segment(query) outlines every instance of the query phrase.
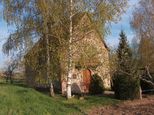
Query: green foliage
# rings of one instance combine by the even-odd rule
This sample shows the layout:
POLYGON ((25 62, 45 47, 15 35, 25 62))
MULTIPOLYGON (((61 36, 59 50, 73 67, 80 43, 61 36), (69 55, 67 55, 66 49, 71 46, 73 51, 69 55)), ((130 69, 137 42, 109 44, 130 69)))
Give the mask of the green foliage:
POLYGON ((77 52, 79 56, 78 58, 77 56, 76 63, 76 67, 80 69, 83 68, 87 68, 85 69, 89 68, 93 68, 93 69, 98 67, 101 62, 100 63, 99 55, 101 52, 97 50, 97 48, 89 43, 85 43, 81 44, 79 41, 78 48, 77 50, 80 52, 77 52))
MULTIPOLYGON (((4 13, 4 18, 7 22, 9 24, 14 26, 15 24, 16 29, 8 38, 8 39, 4 45, 3 48, 4 53, 8 54, 11 51, 18 53, 21 53, 17 51, 20 49, 25 50, 22 52, 22 56, 28 50, 33 42, 44 38, 47 40, 55 38, 60 43, 60 47, 57 48, 59 49, 63 49, 68 50, 69 58, 65 56, 64 58, 68 59, 68 61, 72 59, 71 58, 70 51, 68 49, 72 49, 69 44, 73 44, 67 42, 69 41, 71 42, 72 32, 70 32, 71 28, 74 30, 74 24, 75 26, 74 20, 70 19, 70 18, 76 14, 84 13, 86 12, 91 14, 91 18, 97 30, 101 31, 102 29, 102 35, 106 34, 105 33, 106 28, 105 24, 110 22, 115 21, 115 19, 119 18, 119 14, 123 13, 123 11, 127 3, 127 0, 118 0, 114 1, 106 0, 101 1, 101 0, 95 1, 97 0, 73 0, 73 1, 72 5, 68 1, 69 0, 12 0, 1 0, 2 2, 4 13), (72 28, 71 26, 70 28, 71 23, 69 22, 73 22, 72 28), (70 11, 71 7, 72 6, 72 11, 70 11)), ((50 44, 46 43, 47 49, 47 62, 46 66, 47 72, 47 79, 49 79, 49 68, 54 69, 56 64, 51 64, 54 66, 50 66, 48 60, 52 60, 49 55, 48 57, 49 51, 49 47, 54 47, 53 44, 48 45, 50 44)), ((40 67, 41 69, 40 64, 36 63, 35 67, 40 67)), ((51 76, 57 76, 59 76, 55 74, 53 75, 52 74, 51 72, 51 76)), ((73 36, 76 36, 74 32, 73 31, 73 36)), ((59 68, 58 65, 56 68, 59 68)), ((31 61, 35 61, 37 60, 33 60, 31 61)), ((67 63, 71 63, 71 60, 70 62, 67 63)), ((40 74, 42 73, 37 72, 40 74)), ((53 55, 56 56, 56 54, 53 55)))
POLYGON ((0 83, 0 90, 1 88, 0 95, 0 114, 3 115, 9 115, 7 114, 14 115, 54 115, 52 114, 61 115, 71 115, 78 114, 78 115, 82 114, 88 109, 94 106, 98 106, 115 104, 119 102, 121 102, 117 100, 106 97, 86 96, 84 100, 79 100, 75 98, 68 100, 65 98, 59 95, 58 95, 54 98, 52 98, 47 95, 45 95, 35 90, 30 88, 26 88, 8 84, 1 83, 1 80, 0 83))
POLYGON ((89 88, 91 94, 102 94, 104 91, 104 85, 102 80, 101 77, 96 74, 95 73, 92 77, 90 86, 90 90, 89 88))
POLYGON ((125 34, 123 31, 121 31, 120 36, 120 40, 119 45, 117 51, 118 65, 118 69, 120 69, 122 71, 126 72, 130 72, 132 57, 132 53, 131 49, 128 44, 126 35, 125 34))
POLYGON ((132 52, 127 42, 127 39, 125 33, 122 31, 121 30, 120 37, 120 41, 119 46, 117 50, 117 55, 118 59, 117 70, 114 75, 113 80, 113 86, 115 93, 116 98, 121 99, 132 99, 139 98, 139 86, 140 88, 139 80, 140 82, 138 72, 135 67, 135 63, 133 63, 132 52))
POLYGON ((124 100, 128 99, 132 99, 139 98, 139 90, 140 82, 138 81, 141 81, 133 76, 128 76, 127 74, 121 73, 119 73, 115 75, 113 80, 115 95, 116 98, 124 100))
MULTIPOLYGON (((15 25, 17 30, 9 37, 4 47, 4 52, 7 53, 11 50, 16 51, 21 45, 25 45, 27 49, 27 47, 33 40, 34 36, 37 36, 37 38, 41 37, 47 34, 53 35, 57 37, 60 42, 64 42, 67 36, 68 38, 69 36, 69 25, 70 5, 68 1, 69 0, 45 0, 47 1, 41 0, 12 0, 14 1, 6 0, 1 0, 1 2, 4 7, 4 18, 10 26, 11 25, 15 25), (51 27, 55 27, 56 24, 56 29, 51 28, 51 27), (45 30, 49 30, 48 32, 45 30)), ((98 0, 96 3, 96 0, 74 0, 73 3, 73 14, 81 13, 86 12, 91 13, 91 11, 93 11, 92 18, 95 23, 96 28, 104 34, 106 33, 106 28, 105 24, 111 22, 116 21, 123 12, 127 5, 127 0, 111 0, 98 0)))

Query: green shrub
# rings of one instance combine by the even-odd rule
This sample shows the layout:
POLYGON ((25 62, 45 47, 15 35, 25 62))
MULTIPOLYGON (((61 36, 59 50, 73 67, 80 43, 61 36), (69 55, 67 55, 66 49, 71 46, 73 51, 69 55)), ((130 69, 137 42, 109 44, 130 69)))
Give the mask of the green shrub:
POLYGON ((104 85, 102 80, 101 77, 96 74, 95 73, 92 77, 89 91, 90 91, 90 94, 102 94, 104 91, 104 85))
POLYGON ((115 97, 119 99, 125 100, 130 99, 135 99, 140 97, 140 91, 139 93, 140 83, 138 77, 137 78, 134 74, 134 76, 130 76, 125 74, 116 74, 114 77, 113 81, 113 85, 115 93, 115 97))

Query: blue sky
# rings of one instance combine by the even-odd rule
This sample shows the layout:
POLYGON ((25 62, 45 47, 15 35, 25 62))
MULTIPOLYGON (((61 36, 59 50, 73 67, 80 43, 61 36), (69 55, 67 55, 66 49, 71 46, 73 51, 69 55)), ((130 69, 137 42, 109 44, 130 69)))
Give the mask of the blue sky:
POLYGON ((117 46, 119 42, 119 34, 122 29, 124 30, 127 36, 129 42, 130 44, 135 34, 131 28, 130 23, 130 19, 131 21, 133 11, 136 5, 137 7, 139 0, 129 0, 129 6, 125 14, 122 15, 121 20, 117 23, 112 23, 111 26, 111 34, 106 37, 106 42, 108 45, 108 46, 113 48, 117 47, 117 46))
MULTIPOLYGON (((111 34, 107 36, 106 37, 106 43, 107 43, 109 47, 117 47, 117 46, 119 42, 119 34, 122 28, 124 30, 130 43, 132 39, 134 36, 134 34, 131 28, 129 23, 130 23, 131 18, 132 14, 132 12, 134 8, 137 4, 139 0, 129 0, 129 7, 126 12, 126 13, 122 15, 122 19, 117 23, 112 23, 111 26, 111 34)), ((6 62, 7 58, 2 52, 2 45, 5 41, 10 32, 10 28, 9 30, 6 23, 2 18, 2 13, 0 10, 0 69, 3 68, 6 62)), ((1 7, 0 5, 0 9, 2 9, 1 7)))
MULTIPOLYGON (((1 16, 0 21, 0 68, 2 68, 4 64, 4 62, 5 62, 7 57, 2 53, 2 45, 4 44, 5 40, 8 35, 8 30, 6 22, 3 21, 1 16)), ((1 15, 1 14, 0 13, 0 15, 1 15)))

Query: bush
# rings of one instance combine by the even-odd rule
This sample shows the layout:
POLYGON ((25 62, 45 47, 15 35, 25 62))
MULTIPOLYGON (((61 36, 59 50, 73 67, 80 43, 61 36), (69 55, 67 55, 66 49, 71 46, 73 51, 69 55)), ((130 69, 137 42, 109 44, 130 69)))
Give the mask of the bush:
POLYGON ((90 91, 90 94, 102 94, 104 91, 104 85, 102 80, 101 77, 96 74, 95 73, 92 77, 89 91, 90 91))
POLYGON ((140 86, 140 82, 137 76, 136 78, 134 74, 134 76, 129 76, 125 74, 116 74, 114 77, 113 81, 113 85, 115 93, 115 97, 119 99, 125 100, 130 99, 135 99, 140 97, 140 93, 139 90, 140 86))

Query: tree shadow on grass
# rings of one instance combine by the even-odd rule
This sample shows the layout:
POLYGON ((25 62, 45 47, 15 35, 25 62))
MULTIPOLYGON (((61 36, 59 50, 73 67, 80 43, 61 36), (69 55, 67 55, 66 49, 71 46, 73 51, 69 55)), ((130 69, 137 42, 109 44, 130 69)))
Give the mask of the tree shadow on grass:
POLYGON ((50 88, 48 87, 35 87, 34 89, 39 92, 45 95, 50 96, 50 88))
POLYGON ((6 83, 4 83, 0 82, 0 86, 4 86, 8 84, 6 83))
POLYGON ((12 84, 11 85, 17 86, 25 88, 31 88, 27 85, 26 84, 23 80, 14 80, 12 84))
POLYGON ((13 80, 12 84, 10 81, 6 82, 6 80, 1 80, 0 83, 0 85, 12 85, 26 88, 29 88, 24 82, 23 80, 13 80))

